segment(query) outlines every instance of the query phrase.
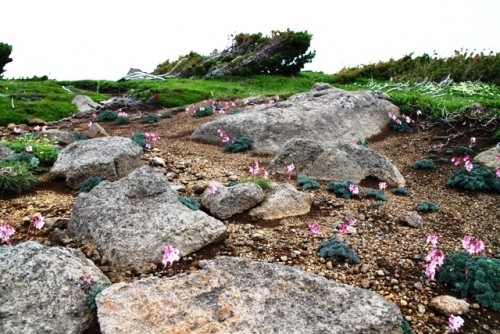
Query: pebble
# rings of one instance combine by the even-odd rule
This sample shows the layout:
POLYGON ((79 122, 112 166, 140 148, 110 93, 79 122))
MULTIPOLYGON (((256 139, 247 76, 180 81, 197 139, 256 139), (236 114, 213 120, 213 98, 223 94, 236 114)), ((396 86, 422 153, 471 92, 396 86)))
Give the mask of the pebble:
POLYGON ((333 269, 333 266, 331 261, 328 261, 326 264, 327 269, 331 269, 329 270, 333 269))
POLYGON ((383 270, 379 270, 375 273, 379 276, 385 276, 385 274, 383 270))
POLYGON ((302 252, 298 250, 293 250, 295 251, 292 251, 291 257, 294 258, 296 258, 300 257, 300 256, 302 252))
POLYGON ((362 279, 361 282, 361 286, 366 289, 368 289, 370 286, 370 281, 367 279, 362 279))
POLYGON ((236 181, 238 180, 238 176, 234 175, 230 175, 228 178, 229 181, 236 181))
POLYGON ((407 306, 408 304, 406 300, 402 299, 400 301, 400 305, 403 306, 407 306))
POLYGON ((285 256, 281 256, 280 259, 283 263, 284 262, 288 260, 287 256, 283 255, 285 256))
POLYGON ((397 279, 391 279, 390 283, 391 281, 391 284, 396 285, 399 283, 397 279))
POLYGON ((422 290, 423 288, 422 283, 420 282, 416 282, 414 285, 414 287, 418 290, 422 290))
POLYGON ((418 304, 417 309, 419 313, 424 314, 425 312, 425 306, 421 304, 418 304))

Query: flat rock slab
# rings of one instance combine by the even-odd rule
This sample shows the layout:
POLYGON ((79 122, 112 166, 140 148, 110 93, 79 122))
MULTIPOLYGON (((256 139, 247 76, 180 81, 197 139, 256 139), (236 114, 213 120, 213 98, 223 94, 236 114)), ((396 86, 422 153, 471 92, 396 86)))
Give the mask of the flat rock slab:
POLYGON ((495 169, 496 169, 500 168, 500 144, 497 144, 497 145, 487 150, 481 152, 473 158, 474 162, 480 163, 482 165, 488 168, 495 169))
POLYGON ((88 294, 84 290, 82 286, 84 275, 88 274, 92 276, 102 284, 111 284, 108 279, 80 250, 61 247, 48 247, 33 241, 29 241, 10 247, 0 245, 0 332, 6 334, 31 333, 84 333, 91 325, 95 319, 92 312, 86 303, 88 294))
POLYGON ((351 142, 354 140, 365 139, 378 134, 390 123, 389 112, 399 115, 399 109, 378 94, 369 92, 349 92, 332 87, 327 84, 318 84, 309 92, 297 94, 282 102, 270 105, 252 106, 245 108, 239 113, 225 116, 204 124, 197 128, 191 138, 213 143, 220 143, 218 128, 222 129, 232 138, 240 136, 247 136, 253 139, 253 151, 261 153, 275 153, 289 140, 293 138, 300 138, 316 140, 323 143, 351 142))
POLYGON ((235 257, 219 257, 213 260, 199 261, 202 269, 188 275, 170 278, 148 278, 132 283, 118 283, 107 289, 97 297, 98 317, 102 334, 127 333, 327 333, 364 333, 401 333, 402 314, 397 307, 374 292, 341 284, 293 267, 235 257))
POLYGON ((92 176, 99 176, 104 179, 109 180, 116 180, 128 174, 133 170, 140 167, 144 164, 141 159, 143 152, 141 147, 128 138, 122 137, 105 137, 79 141, 72 143, 60 151, 58 158, 51 170, 51 177, 55 178, 62 177, 66 179, 66 184, 70 187, 74 189, 78 188, 83 181, 92 176))
POLYGON ((226 237, 226 226, 220 221, 199 210, 192 211, 181 203, 176 192, 169 186, 167 178, 162 172, 150 167, 143 167, 114 182, 103 181, 88 193, 82 193, 77 197, 68 226, 69 234, 74 238, 88 241, 96 245, 102 256, 109 261, 111 266, 127 270, 134 269, 140 272, 155 270, 162 259, 163 249, 167 244, 179 249, 181 257, 196 251, 211 243, 218 242, 226 237))

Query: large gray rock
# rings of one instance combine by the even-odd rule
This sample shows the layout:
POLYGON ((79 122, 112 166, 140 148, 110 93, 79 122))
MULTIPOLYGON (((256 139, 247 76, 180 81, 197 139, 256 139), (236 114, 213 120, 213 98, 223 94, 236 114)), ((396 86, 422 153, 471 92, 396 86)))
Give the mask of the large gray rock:
POLYGON ((0 162, 7 158, 8 157, 12 156, 16 154, 16 152, 15 152, 1 143, 0 144, 0 162))
POLYGON ((87 295, 82 286, 84 275, 88 274, 92 276, 102 284, 111 284, 108 279, 80 250, 60 247, 48 247, 33 241, 28 241, 12 247, 0 247, 0 332, 6 334, 31 333, 84 333, 95 320, 93 313, 86 303, 87 295))
POLYGON ((253 183, 241 183, 231 187, 226 187, 221 184, 216 182, 212 182, 212 185, 216 186, 217 190, 215 194, 211 193, 208 188, 205 190, 200 199, 202 205, 209 210, 211 214, 220 219, 226 219, 234 215, 248 210, 254 207, 264 199, 264 193, 261 187, 253 183))
POLYGON ((142 148, 130 139, 122 137, 106 137, 74 142, 60 151, 58 158, 51 170, 51 177, 64 177, 68 186, 74 188, 78 188, 83 181, 91 176, 99 176, 107 180, 116 180, 128 174, 132 171, 143 165, 141 158, 143 153, 142 148))
POLYGON ((300 138, 316 140, 323 143, 351 142, 360 139, 365 139, 378 134, 390 123, 389 112, 399 115, 399 109, 387 100, 379 98, 375 94, 368 92, 349 92, 334 88, 327 88, 323 85, 317 85, 311 92, 296 94, 285 101, 276 104, 248 107, 238 114, 228 115, 204 124, 197 128, 191 138, 213 143, 221 143, 217 129, 222 128, 230 137, 243 136, 250 136, 253 140, 253 151, 267 153, 275 153, 289 140, 293 138, 300 138))
POLYGON ((134 283, 118 283, 107 289, 97 297, 98 317, 102 334, 127 333, 315 333, 364 333, 401 333, 402 314, 397 307, 374 292, 341 284, 293 267, 235 257, 219 257, 213 260, 200 261, 202 270, 180 277, 160 279, 156 278, 147 278, 134 283))
POLYGON ((492 169, 496 169, 500 168, 500 155, 500 144, 499 144, 495 146, 478 154, 478 155, 473 158, 474 162, 478 163, 484 166, 492 169))
POLYGON ((371 149, 350 143, 340 143, 332 145, 323 145, 316 141, 304 139, 292 139, 285 144, 283 148, 270 163, 269 169, 282 173, 284 164, 293 163, 295 167, 294 174, 304 174, 315 179, 322 180, 339 180, 346 178, 358 183, 370 176, 386 182, 392 186, 403 187, 405 184, 405 179, 399 171, 388 158, 371 149))
POLYGON ((77 112, 75 115, 76 118, 83 118, 91 116, 96 111, 101 108, 101 105, 95 102, 89 97, 85 95, 77 95, 73 98, 72 102, 76 107, 77 108, 77 112))
POLYGON ((270 183, 269 189, 264 200, 261 205, 250 210, 249 215, 255 220, 259 219, 268 220, 274 220, 289 217, 303 215, 309 212, 310 210, 313 198, 312 194, 296 190, 292 185, 285 183, 280 184, 276 183, 270 183))
POLYGON ((115 182, 102 182, 88 193, 82 193, 77 197, 68 226, 69 234, 75 238, 89 241, 97 246, 102 256, 108 260, 112 267, 132 269, 142 272, 156 269, 156 264, 161 263, 163 247, 169 244, 180 250, 180 255, 184 256, 202 248, 210 243, 217 242, 226 237, 226 228, 223 223, 201 211, 193 211, 179 202, 177 193, 171 189, 163 173, 150 167, 144 167, 115 182))

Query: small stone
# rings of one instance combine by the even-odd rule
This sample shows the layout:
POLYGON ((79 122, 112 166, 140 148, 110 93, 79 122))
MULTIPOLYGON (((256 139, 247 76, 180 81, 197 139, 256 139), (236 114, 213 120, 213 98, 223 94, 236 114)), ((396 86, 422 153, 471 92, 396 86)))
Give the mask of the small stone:
POLYGON ((366 218, 364 214, 359 214, 358 216, 358 220, 361 221, 367 220, 366 219, 366 218))
POLYGON ((164 159, 155 156, 150 160, 149 164, 154 167, 166 167, 166 164, 164 159))
POLYGON ((400 301, 400 305, 403 306, 407 306, 408 304, 406 300, 402 299, 400 301))
POLYGON ((291 257, 293 258, 297 258, 300 257, 301 253, 301 251, 297 250, 293 250, 295 251, 292 251, 291 257))
POLYGON ((170 187, 175 191, 179 193, 185 193, 186 189, 187 188, 183 185, 171 185, 170 187))
POLYGON ((199 184, 195 184, 192 189, 194 194, 201 194, 205 191, 206 187, 206 185, 199 184))
POLYGON ((238 176, 234 175, 230 175, 228 178, 229 181, 236 181, 238 180, 238 176))
POLYGON ((327 262, 326 261, 322 256, 319 260, 319 262, 323 264, 327 262))
POLYGON ((379 270, 375 273, 379 276, 385 276, 385 274, 383 270, 379 270))
POLYGON ((481 306, 477 303, 474 303, 470 306, 474 309, 479 309, 480 307, 481 306))
POLYGON ((252 239, 256 241, 264 240, 265 238, 263 234, 259 233, 254 233, 251 235, 251 239, 252 239))
POLYGON ((412 321, 412 317, 407 315, 406 317, 405 315, 405 320, 408 321, 412 321))
POLYGON ((423 288, 422 283, 420 282, 416 282, 414 285, 415 289, 420 290, 424 289, 423 288))
POLYGON ((333 266, 331 261, 328 261, 326 264, 327 269, 331 269, 329 270, 333 269, 333 266))
POLYGON ((281 256, 280 259, 282 262, 286 262, 288 260, 287 256, 281 256))
POLYGON ((369 267, 369 266, 365 264, 364 263, 361 267, 360 271, 363 273, 364 273, 368 272, 370 268, 369 267))
POLYGON ((168 179, 170 181, 177 177, 177 174, 173 172, 168 172, 166 175, 166 176, 168 179))
POLYGON ((418 304, 417 307, 418 312, 422 314, 426 313, 425 312, 425 306, 421 304, 418 304))
POLYGON ((399 283, 397 279, 391 279, 391 281, 390 281, 392 285, 397 285, 399 283))
POLYGON ((422 217, 415 211, 407 211, 403 213, 399 220, 407 224, 408 226, 416 228, 420 228, 422 225, 422 217))
POLYGON ((367 279, 362 279, 361 282, 361 286, 366 289, 368 289, 370 286, 370 281, 367 279))
POLYGON ((445 295, 443 296, 439 296, 432 299, 430 303, 430 307, 447 316, 452 315, 450 314, 459 315, 466 314, 469 310, 470 304, 464 300, 456 298, 452 296, 445 295))

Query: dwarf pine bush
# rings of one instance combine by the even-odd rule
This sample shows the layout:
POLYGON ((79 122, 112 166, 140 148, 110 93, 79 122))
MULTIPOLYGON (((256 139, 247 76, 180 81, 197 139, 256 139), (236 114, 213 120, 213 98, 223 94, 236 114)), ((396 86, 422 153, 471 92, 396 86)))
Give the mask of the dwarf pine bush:
POLYGON ((165 112, 161 114, 160 117, 161 119, 165 119, 170 118, 172 117, 172 113, 170 112, 165 112))
POLYGON ((413 168, 416 169, 433 169, 436 167, 434 161, 430 159, 420 159, 422 160, 418 160, 413 164, 413 168))
POLYGON ((360 259, 356 254, 354 250, 353 250, 341 239, 337 237, 333 237, 324 241, 318 246, 317 250, 322 258, 341 257, 345 259, 353 262, 357 264, 361 263, 360 259))
POLYGON ((242 137, 236 137, 234 141, 229 142, 224 145, 224 151, 228 151, 233 153, 246 151, 251 149, 253 144, 253 140, 249 137, 245 136, 240 136, 242 137))
POLYGON ((193 117, 204 117, 213 115, 213 111, 211 106, 205 105, 207 106, 198 107, 193 115, 193 117))
POLYGON ((97 306, 96 305, 96 298, 98 294, 108 287, 108 285, 103 284, 95 287, 91 292, 87 298, 87 305, 92 311, 96 310, 97 306))
POLYGON ((362 192, 363 197, 372 197, 376 199, 378 201, 387 201, 387 198, 384 192, 383 191, 371 188, 369 188, 362 192))
POLYGON ((158 122, 161 118, 161 116, 159 115, 153 114, 149 114, 145 116, 143 120, 144 123, 154 123, 158 122))
POLYGON ((179 196, 179 201, 184 205, 190 209, 194 211, 199 210, 200 206, 200 205, 197 199, 192 197, 179 196))
POLYGON ((122 125, 129 124, 131 122, 129 117, 121 116, 119 116, 112 122, 117 125, 122 125))
POLYGON ((35 187, 38 183, 38 179, 30 172, 28 164, 11 161, 0 162, 0 197, 14 195, 23 193, 30 190, 35 187))
POLYGON ((356 183, 348 179, 343 179, 340 181, 331 181, 331 182, 327 184, 327 190, 336 194, 337 197, 341 197, 345 199, 350 199, 353 195, 350 190, 349 186, 356 183))
POLYGON ((78 193, 87 193, 89 192, 100 183, 103 181, 102 177, 98 176, 91 176, 82 182, 79 187, 78 193))
POLYGON ((422 202, 418 204, 416 210, 418 211, 416 212, 423 213, 434 212, 439 211, 439 206, 435 203, 430 201, 428 202, 422 202))
POLYGON ((393 189, 392 188, 392 193, 396 195, 409 196, 411 195, 411 193, 407 188, 403 187, 398 187, 393 189))
POLYGON ((465 252, 459 252, 447 256, 443 265, 438 275, 439 282, 450 285, 454 291, 461 294, 462 297, 472 296, 481 306, 496 310, 500 310, 500 259, 496 258, 490 258, 483 256, 472 256, 465 252))
POLYGON ((487 168, 481 165, 473 164, 473 168, 470 172, 463 168, 454 173, 447 181, 445 185, 449 186, 463 188, 463 189, 475 191, 486 190, 492 190, 500 192, 500 178, 497 178, 494 171, 487 168))
POLYGON ((303 190, 316 189, 320 188, 320 184, 315 180, 305 175, 301 175, 298 180, 297 182, 299 186, 302 186, 303 190))
POLYGON ((97 115, 96 120, 98 122, 109 121, 113 121, 117 119, 118 117, 118 116, 117 112, 108 110, 103 110, 97 115))
POLYGON ((135 143, 142 147, 143 151, 146 151, 147 149, 147 142, 146 137, 144 134, 144 133, 138 131, 134 133, 131 138, 135 143))

